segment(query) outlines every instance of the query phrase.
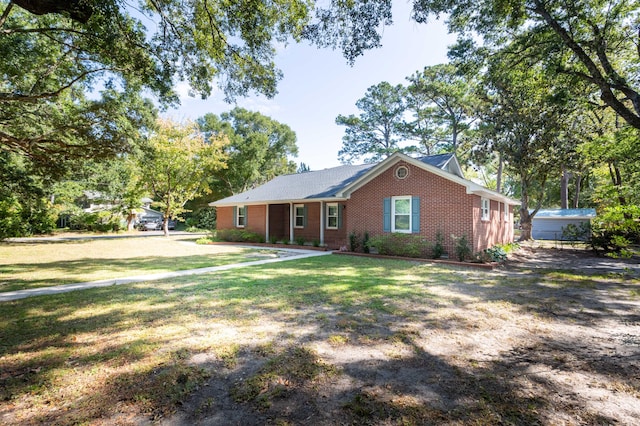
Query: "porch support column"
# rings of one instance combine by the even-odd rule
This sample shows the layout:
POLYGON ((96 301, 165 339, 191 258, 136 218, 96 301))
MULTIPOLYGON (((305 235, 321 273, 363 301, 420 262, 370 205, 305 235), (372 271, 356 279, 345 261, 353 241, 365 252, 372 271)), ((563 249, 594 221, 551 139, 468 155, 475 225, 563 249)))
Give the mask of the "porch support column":
POLYGON ((294 205, 291 201, 290 203, 290 242, 293 242, 294 240, 294 205))
POLYGON ((268 204, 266 204, 265 209, 266 207, 265 218, 265 222, 266 220, 265 227, 265 241, 268 242, 269 242, 270 238, 269 232, 270 234, 269 225, 269 215, 270 205, 268 204))
POLYGON ((324 246, 324 237, 325 223, 324 225, 325 220, 325 216, 324 211, 325 205, 324 201, 320 201, 320 244, 324 246))

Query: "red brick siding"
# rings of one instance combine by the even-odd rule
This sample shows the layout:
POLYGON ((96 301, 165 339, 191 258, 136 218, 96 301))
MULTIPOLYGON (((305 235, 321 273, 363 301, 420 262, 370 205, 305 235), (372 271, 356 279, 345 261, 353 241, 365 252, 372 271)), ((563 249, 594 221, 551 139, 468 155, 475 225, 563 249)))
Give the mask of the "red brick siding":
POLYGON ((252 205, 247 207, 247 213, 246 224, 245 229, 252 232, 265 236, 266 234, 266 205, 252 205))
POLYGON ((425 236, 429 242, 434 242, 438 231, 442 233, 446 250, 452 254, 454 245, 451 235, 458 237, 464 234, 471 240, 473 231, 473 225, 472 216, 468 213, 473 207, 473 196, 466 194, 466 190, 463 186, 411 165, 400 162, 409 168, 409 175, 401 180, 395 177, 395 170, 399 164, 390 168, 361 188, 355 191, 347 203, 347 211, 350 212, 346 222, 347 233, 353 232, 362 233, 366 231, 372 236, 383 234, 383 198, 397 196, 420 196, 420 234, 425 236))
POLYGON ((498 244, 507 243, 513 241, 513 222, 512 209, 510 208, 509 218, 506 222, 504 219, 504 204, 494 200, 490 200, 490 219, 486 221, 481 220, 481 197, 475 196, 475 200, 473 212, 474 228, 474 251, 480 251, 498 244))
POLYGON ((217 207, 216 210, 217 214, 216 225, 217 229, 234 229, 234 219, 233 215, 234 207, 217 207))
MULTIPOLYGON (((348 235, 352 232, 361 233, 368 232, 371 236, 383 234, 383 201, 384 197, 403 196, 420 196, 420 233, 431 243, 435 242, 436 232, 441 232, 444 238, 445 249, 453 256, 455 245, 455 237, 466 235, 474 252, 480 251, 496 244, 513 241, 513 209, 510 209, 509 218, 506 222, 503 215, 503 204, 490 200, 490 221, 481 221, 481 196, 467 194, 464 186, 408 164, 402 162, 385 171, 352 194, 350 199, 340 204, 342 211, 342 227, 336 230, 324 229, 324 242, 330 248, 335 249, 348 245, 348 235), (410 174, 403 180, 396 178, 395 171, 399 164, 407 166, 410 174)), ((290 221, 289 204, 269 205, 269 234, 280 239, 291 239, 289 235, 290 221)), ((297 236, 302 236, 308 242, 320 239, 320 215, 324 214, 319 203, 307 203, 307 225, 303 228, 294 228, 293 240, 297 236)), ((266 206, 248 206, 247 221, 247 229, 265 235, 266 206)), ((232 229, 234 220, 232 207, 219 207, 218 212, 218 229, 232 229)))
POLYGON ((320 240, 320 203, 307 203, 305 204, 307 211, 306 227, 301 228, 294 228, 294 240, 299 237, 303 238, 308 242, 312 242, 315 240, 320 240))

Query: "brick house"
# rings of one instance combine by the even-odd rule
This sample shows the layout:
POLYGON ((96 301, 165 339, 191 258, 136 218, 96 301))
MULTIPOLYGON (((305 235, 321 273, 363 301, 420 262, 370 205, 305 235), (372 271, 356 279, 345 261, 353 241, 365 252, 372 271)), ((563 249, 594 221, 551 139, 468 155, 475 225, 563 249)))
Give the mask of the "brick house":
POLYGON ((514 241, 513 209, 519 202, 465 179, 458 162, 452 153, 419 158, 413 158, 401 153, 396 153, 378 164, 348 165, 317 171, 280 176, 254 189, 209 204, 217 207, 217 229, 243 229, 263 235, 267 241, 273 238, 291 241, 302 238, 309 242, 316 241, 333 249, 347 246, 349 234, 368 232, 371 236, 394 232, 423 235, 429 242, 434 242, 439 231, 444 237, 445 250, 452 253, 455 242, 453 238, 466 235, 474 252, 499 244, 514 241))

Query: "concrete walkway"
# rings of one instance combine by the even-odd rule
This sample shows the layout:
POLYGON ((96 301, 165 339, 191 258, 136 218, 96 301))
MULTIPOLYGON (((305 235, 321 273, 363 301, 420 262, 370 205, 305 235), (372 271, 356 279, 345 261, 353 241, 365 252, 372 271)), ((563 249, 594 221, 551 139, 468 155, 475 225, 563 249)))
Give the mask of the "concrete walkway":
POLYGON ((302 259, 327 255, 333 253, 329 251, 321 251, 294 249, 277 250, 280 251, 287 251, 287 256, 241 263, 194 269, 154 274, 134 276, 80 283, 69 284, 7 292, 0 293, 0 302, 4 302, 42 295, 50 295, 80 290, 149 281, 215 272, 285 261, 302 259))

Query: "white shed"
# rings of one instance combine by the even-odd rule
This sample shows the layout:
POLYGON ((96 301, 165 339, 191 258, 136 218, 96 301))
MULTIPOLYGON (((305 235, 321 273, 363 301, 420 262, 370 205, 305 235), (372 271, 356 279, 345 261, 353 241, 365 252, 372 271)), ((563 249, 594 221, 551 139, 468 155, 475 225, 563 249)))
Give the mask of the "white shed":
POLYGON ((572 224, 579 227, 586 222, 588 222, 597 215, 595 209, 546 209, 539 210, 532 220, 532 238, 542 240, 563 240, 563 230, 567 225, 572 224))

